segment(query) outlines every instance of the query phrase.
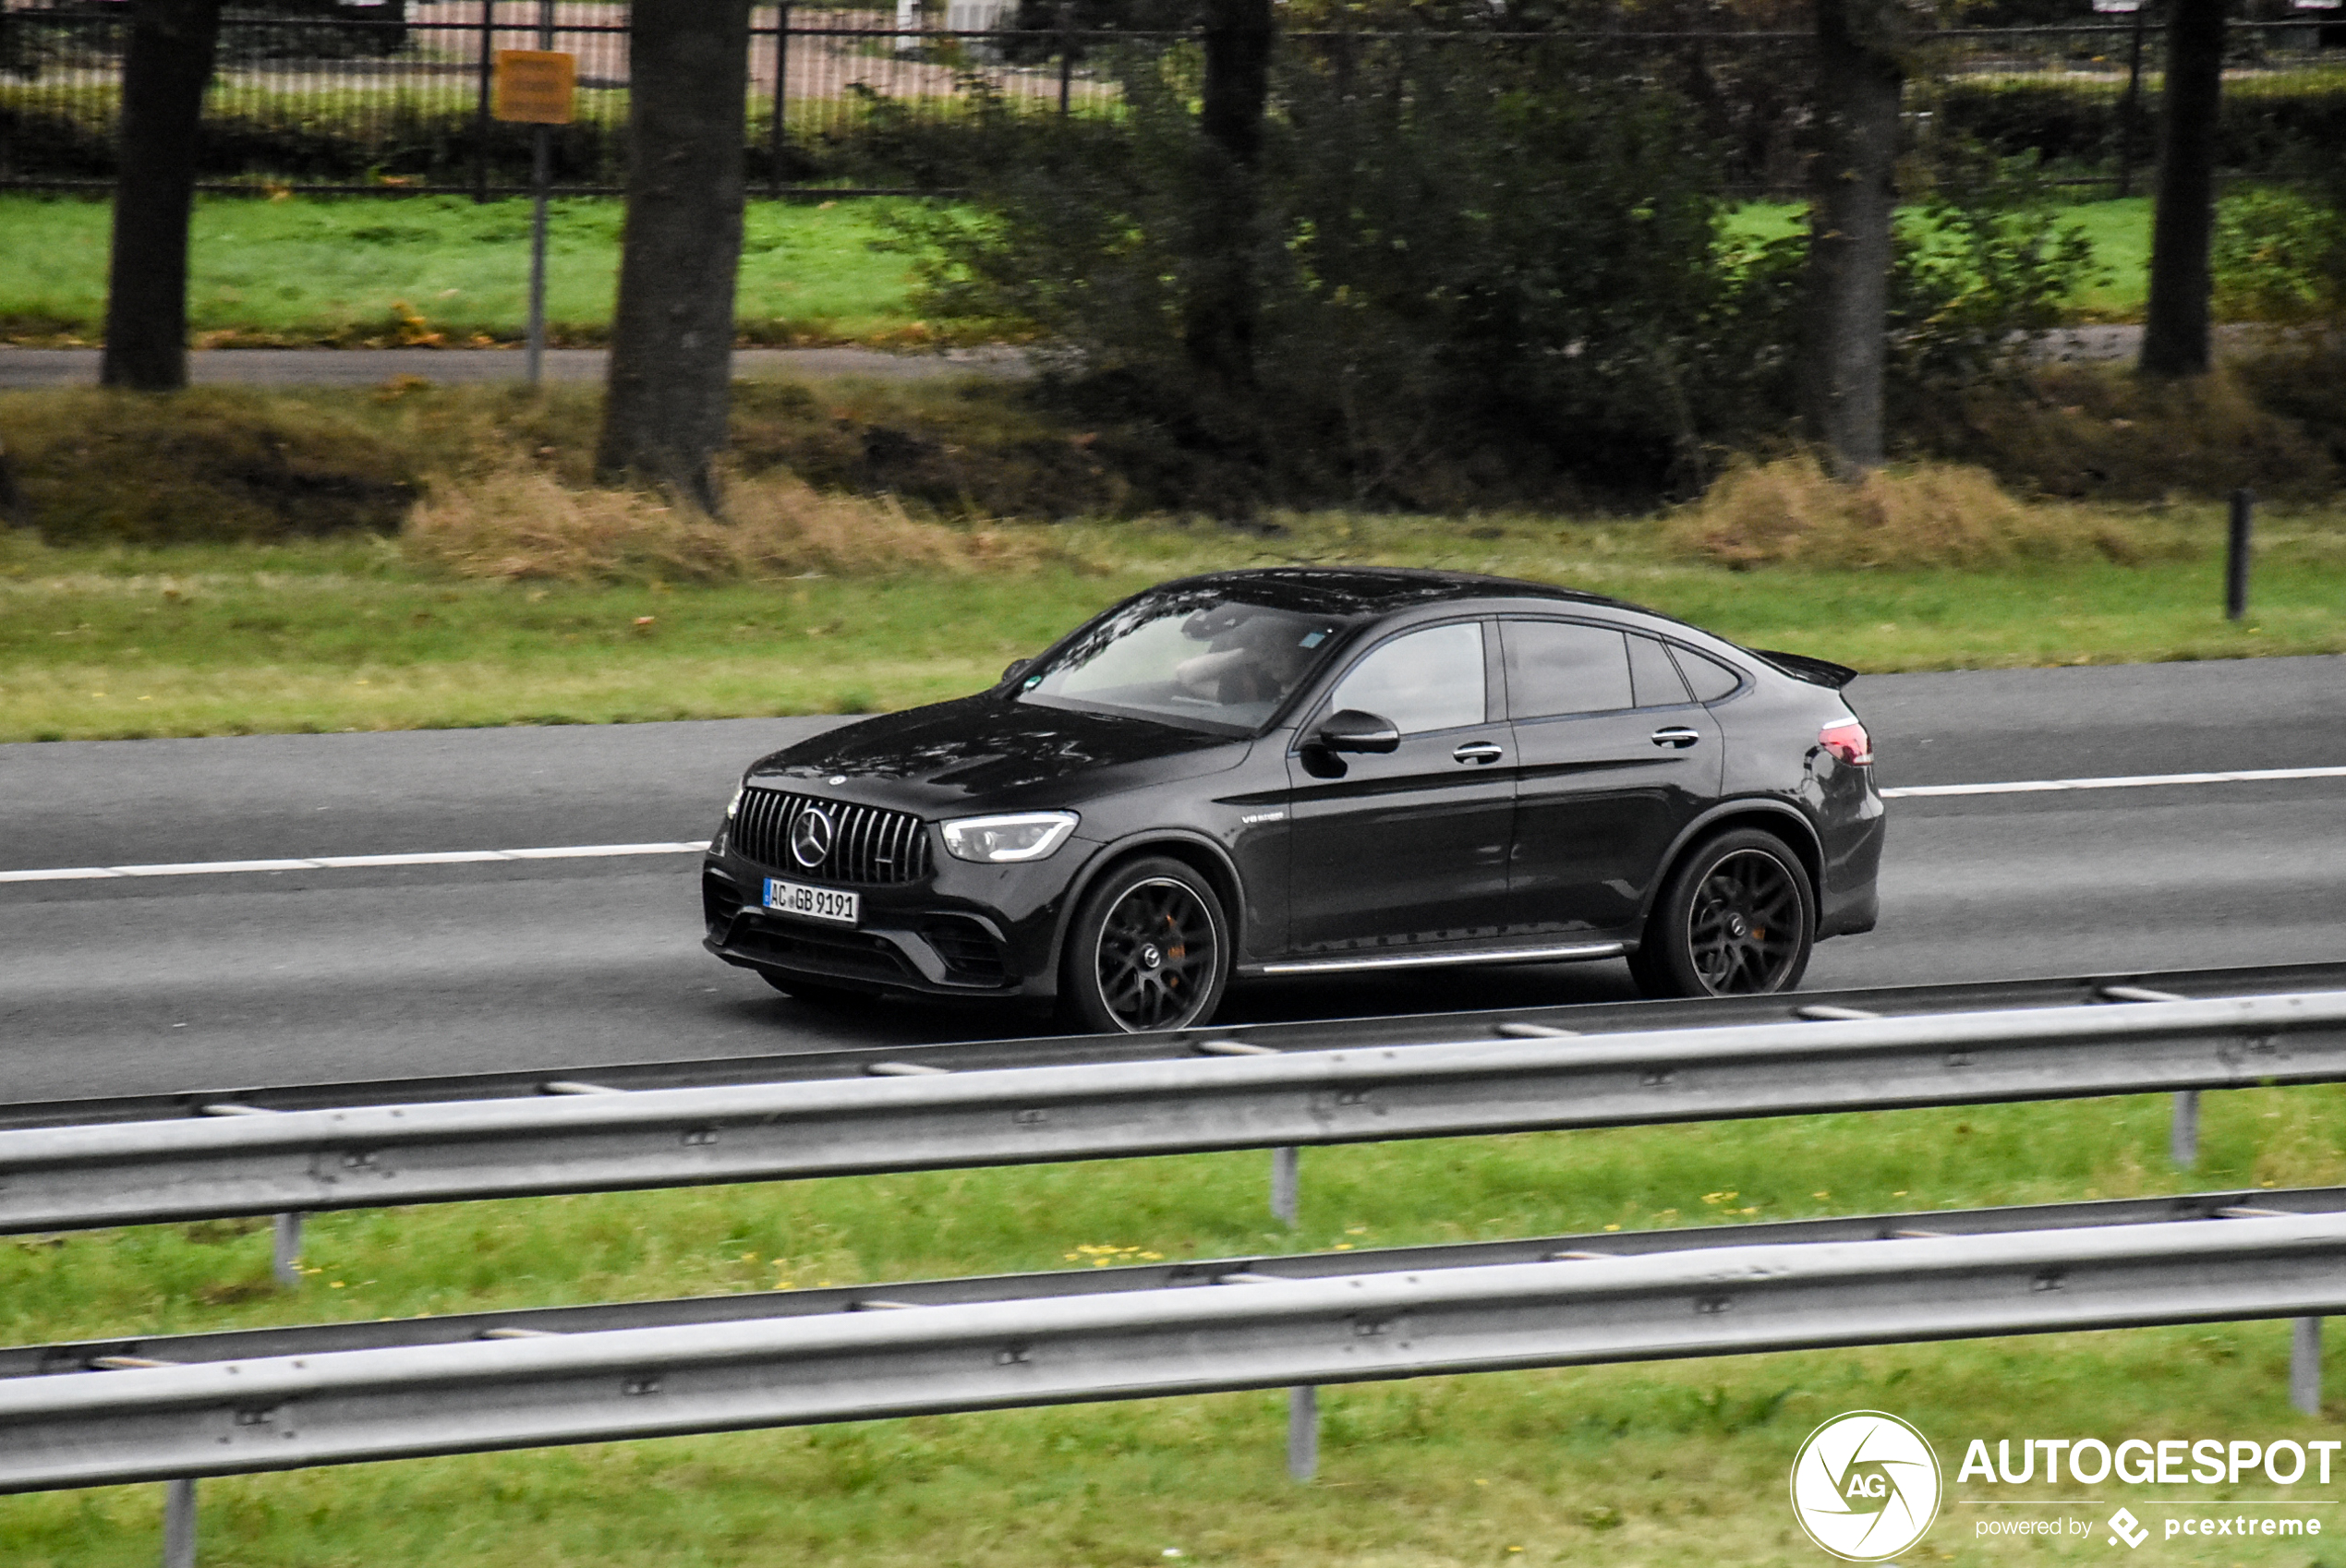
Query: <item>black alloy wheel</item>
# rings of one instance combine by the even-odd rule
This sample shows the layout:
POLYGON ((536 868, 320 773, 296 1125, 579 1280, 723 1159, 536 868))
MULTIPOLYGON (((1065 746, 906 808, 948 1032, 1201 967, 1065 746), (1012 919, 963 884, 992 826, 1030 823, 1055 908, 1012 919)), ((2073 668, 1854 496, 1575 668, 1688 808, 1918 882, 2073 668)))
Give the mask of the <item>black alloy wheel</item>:
POLYGON ((1649 996, 1750 995, 1790 991, 1798 983, 1814 948, 1815 899, 1806 870, 1780 838, 1759 829, 1737 829, 1702 843, 1675 868, 1652 912, 1640 949, 1630 959, 1633 975, 1649 996))
POLYGON ((1205 1021, 1221 1000, 1231 965, 1227 920, 1215 893, 1193 869, 1167 857, 1149 857, 1115 869, 1087 894, 1070 934, 1061 996, 1072 1023, 1096 1032, 1139 1032, 1182 1028, 1205 1021))

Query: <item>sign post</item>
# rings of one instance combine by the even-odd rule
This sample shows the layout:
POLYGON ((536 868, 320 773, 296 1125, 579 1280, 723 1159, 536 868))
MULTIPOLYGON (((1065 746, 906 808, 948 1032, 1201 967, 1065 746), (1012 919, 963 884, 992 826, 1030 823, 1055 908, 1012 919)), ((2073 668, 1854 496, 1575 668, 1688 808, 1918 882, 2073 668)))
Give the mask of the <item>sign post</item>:
POLYGON ((498 121, 533 125, 533 211, 526 349, 527 379, 533 387, 541 383, 543 367, 545 271, 551 126, 570 124, 574 115, 575 55, 553 51, 554 0, 540 0, 537 51, 502 50, 496 55, 494 113, 498 121))

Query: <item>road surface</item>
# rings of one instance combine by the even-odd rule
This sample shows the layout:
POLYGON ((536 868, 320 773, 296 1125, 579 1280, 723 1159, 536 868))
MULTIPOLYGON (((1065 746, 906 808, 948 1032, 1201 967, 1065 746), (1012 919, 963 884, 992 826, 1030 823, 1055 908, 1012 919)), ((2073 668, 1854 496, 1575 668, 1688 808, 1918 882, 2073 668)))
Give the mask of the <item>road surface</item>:
MULTIPOLYGON (((846 1042, 904 1043, 1030 1031, 1034 1019, 991 1008, 884 1003, 837 1013, 787 1000, 700 950, 695 856, 661 856, 0 884, 0 1098, 8 1101, 622 1060, 755 1054, 846 1042)), ((744 762, 835 718, 0 746, 0 870, 658 842, 705 838, 744 762)), ((2346 778, 1895 800, 1880 930, 1820 947, 1808 983, 1850 986, 2346 957, 2346 778)), ((1849 694, 1875 733, 1885 787, 2346 766, 2346 657, 1865 678, 1849 694)), ((1235 1020, 1558 1002, 1628 995, 1624 966, 1612 962, 1242 985, 1223 1016, 1235 1020)))

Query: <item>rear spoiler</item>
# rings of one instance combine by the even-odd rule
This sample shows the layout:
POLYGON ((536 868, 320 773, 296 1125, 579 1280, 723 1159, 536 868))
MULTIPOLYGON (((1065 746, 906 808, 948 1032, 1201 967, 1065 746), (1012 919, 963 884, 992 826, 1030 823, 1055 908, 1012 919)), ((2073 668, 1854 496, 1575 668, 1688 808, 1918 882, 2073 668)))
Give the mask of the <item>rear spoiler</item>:
POLYGON ((1802 655, 1771 650, 1752 650, 1761 658, 1783 672, 1797 680, 1838 690, 1844 687, 1858 677, 1859 672, 1846 666, 1802 655))

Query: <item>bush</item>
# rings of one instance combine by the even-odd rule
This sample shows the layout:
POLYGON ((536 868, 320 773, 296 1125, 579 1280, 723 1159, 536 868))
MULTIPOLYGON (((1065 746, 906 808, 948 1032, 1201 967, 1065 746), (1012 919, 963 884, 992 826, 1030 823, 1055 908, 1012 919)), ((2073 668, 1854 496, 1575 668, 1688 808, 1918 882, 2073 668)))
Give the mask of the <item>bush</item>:
MULTIPOLYGON (((2085 82, 2032 80, 2023 78, 1951 79, 1939 88, 1932 104, 1939 130, 1962 139, 1974 140, 2004 156, 2034 156, 2051 163, 2115 170, 2123 140, 2123 76, 2085 82)), ((2279 175, 2302 160, 2329 156, 2346 142, 2346 71, 2309 70, 2228 83, 2220 103, 2216 157, 2221 169, 2267 176, 2279 175)), ((2147 181, 2160 136, 2161 96, 2158 74, 2146 71, 2133 146, 2134 164, 2147 181)))
POLYGON ((2340 320, 2346 308, 2346 210, 2288 189, 2256 189, 2234 195, 2219 205, 2212 253, 2216 310, 2222 319, 2287 322, 2340 320))
POLYGON ((1713 383, 1705 336, 1714 315, 1715 160, 1671 98, 1561 44, 1343 38, 1279 51, 1255 226, 1233 235, 1216 224, 1218 165, 1195 123, 1196 52, 1128 50, 1116 65, 1128 109, 1123 126, 998 124, 1005 141, 979 194, 982 221, 914 220, 915 242, 944 259, 927 266, 925 308, 937 313, 1028 324, 1052 335, 1061 401, 1113 427, 1101 441, 1144 489, 1172 504, 1240 514, 1266 502, 1331 498, 1425 508, 1581 489, 1644 491, 1696 452, 1713 383), (1181 332, 1196 294, 1234 246, 1251 263, 1257 302, 1251 384, 1232 385, 1192 366, 1181 332))
POLYGON ((2011 371, 2033 337, 2061 323, 2069 301, 2101 280, 2090 241, 2081 228, 2060 221, 2057 191, 2043 178, 2036 157, 1999 158, 1974 148, 1952 160, 1938 183, 1900 217, 1890 308, 1894 398, 1973 383, 2011 371))

